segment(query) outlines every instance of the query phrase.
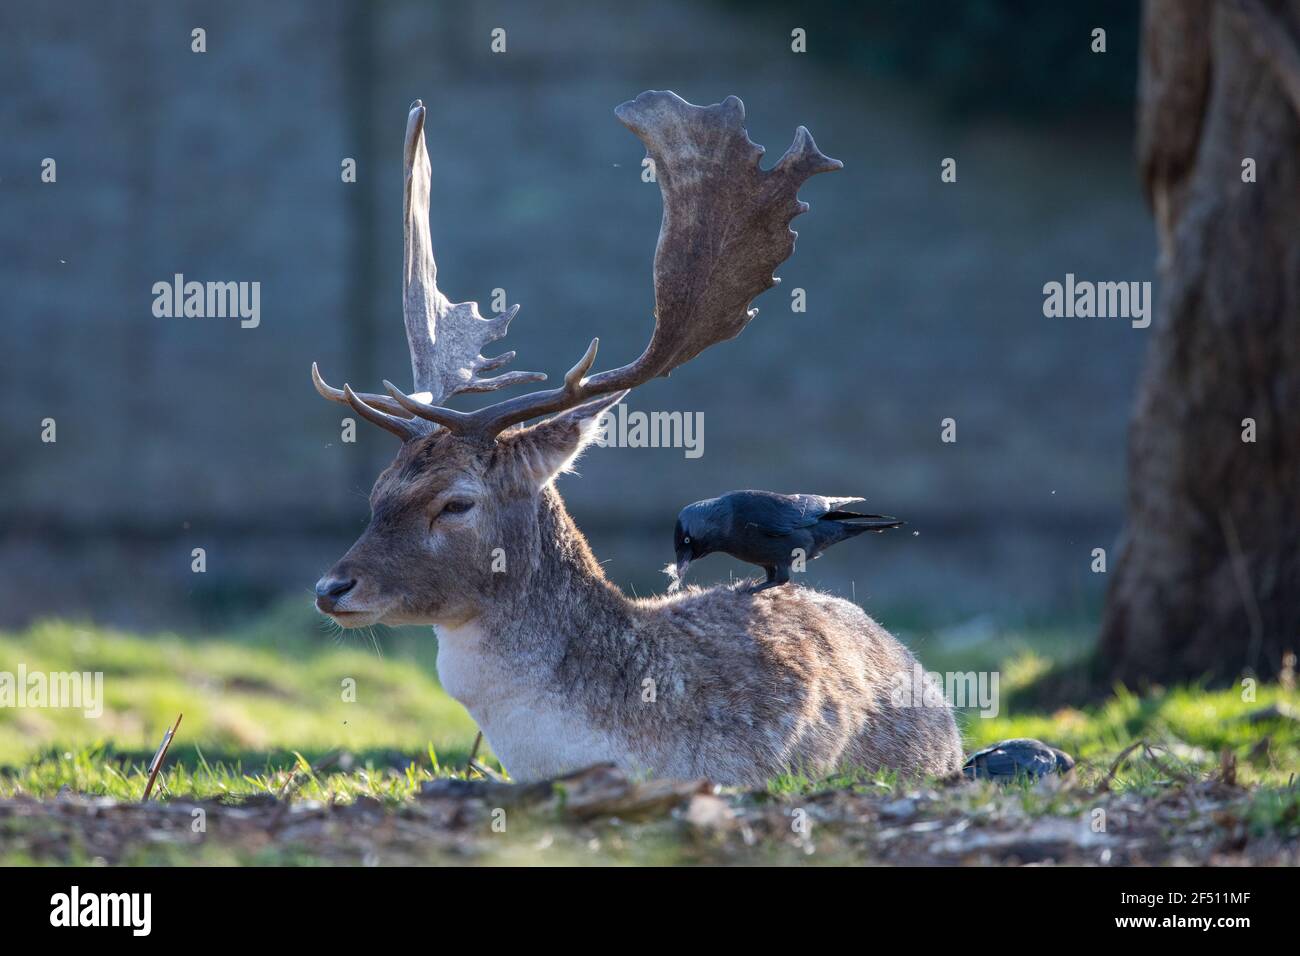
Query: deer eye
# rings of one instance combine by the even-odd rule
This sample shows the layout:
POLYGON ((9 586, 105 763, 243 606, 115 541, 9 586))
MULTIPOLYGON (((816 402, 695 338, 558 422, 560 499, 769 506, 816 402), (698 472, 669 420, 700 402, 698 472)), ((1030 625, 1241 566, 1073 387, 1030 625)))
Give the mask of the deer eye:
POLYGON ((470 510, 474 505, 473 501, 465 499, 452 499, 445 503, 441 510, 429 518, 429 525, 431 530, 440 517, 446 515, 451 515, 462 514, 470 510))

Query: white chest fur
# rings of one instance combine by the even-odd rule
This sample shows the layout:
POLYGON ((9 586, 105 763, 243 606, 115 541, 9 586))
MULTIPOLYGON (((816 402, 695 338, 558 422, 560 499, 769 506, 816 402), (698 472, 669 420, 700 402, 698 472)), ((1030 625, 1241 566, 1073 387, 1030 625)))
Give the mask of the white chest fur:
POLYGON ((457 628, 438 627, 438 676, 444 689, 465 706, 514 780, 522 782, 542 779, 603 762, 613 762, 630 770, 633 764, 629 753, 608 734, 591 726, 581 715, 580 708, 560 700, 546 686, 546 675, 529 673, 524 667, 483 650, 483 635, 474 622, 457 628))

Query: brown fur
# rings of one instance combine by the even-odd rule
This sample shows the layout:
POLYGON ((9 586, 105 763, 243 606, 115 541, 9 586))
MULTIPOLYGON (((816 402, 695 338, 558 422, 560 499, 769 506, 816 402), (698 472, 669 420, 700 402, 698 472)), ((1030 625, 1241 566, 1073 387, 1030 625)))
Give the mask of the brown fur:
MULTIPOLYGON (((342 624, 429 623, 452 629, 473 625, 473 669, 487 688, 459 687, 471 712, 490 713, 481 695, 521 691, 507 701, 515 711, 534 707, 568 715, 590 745, 556 740, 553 758, 545 741, 529 741, 516 776, 527 778, 573 769, 568 760, 611 758, 629 770, 753 785, 788 770, 822 773, 844 767, 945 775, 961 766, 960 738, 949 707, 895 706, 890 700, 900 674, 910 676, 914 659, 905 648, 853 603, 806 588, 786 586, 751 596, 739 587, 692 588, 675 595, 632 600, 608 581, 549 480, 577 456, 596 418, 572 412, 485 443, 440 432, 406 445, 374 486, 371 525, 330 574, 359 580, 335 616, 342 624), (465 514, 432 518, 452 490, 477 504, 465 514), (505 571, 492 571, 493 551, 504 549, 505 571), (646 701, 649 680, 656 699, 646 701)), ((491 720, 484 731, 496 747, 491 720)))

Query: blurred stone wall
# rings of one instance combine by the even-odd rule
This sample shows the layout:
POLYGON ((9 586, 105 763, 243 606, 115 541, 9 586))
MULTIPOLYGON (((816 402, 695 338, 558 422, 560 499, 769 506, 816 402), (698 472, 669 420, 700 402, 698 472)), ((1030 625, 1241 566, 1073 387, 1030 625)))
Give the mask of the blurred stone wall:
MULTIPOLYGON (((1101 590, 1088 552, 1111 545, 1122 507, 1124 430, 1144 335, 1121 320, 1043 318, 1041 285, 1071 273, 1098 280, 1152 279, 1153 239, 1131 167, 1126 117, 1106 127, 932 115, 924 93, 842 65, 790 52, 788 17, 696 4, 325 3, 61 3, 0 10, 0 350, 7 409, 0 421, 0 625, 44 615, 80 615, 144 626, 206 624, 285 596, 302 598, 365 522, 368 483, 393 453, 391 436, 363 426, 354 445, 340 442, 341 411, 316 397, 307 374, 316 359, 329 380, 377 389, 381 379, 410 380, 400 313, 401 146, 407 103, 420 96, 430 108, 434 240, 445 292, 487 305, 496 286, 523 307, 506 346, 520 351, 515 367, 562 373, 599 332, 604 367, 635 357, 652 328, 651 264, 661 207, 657 187, 640 182, 641 145, 612 117, 613 106, 647 88, 670 88, 700 104, 735 92, 747 103, 751 136, 777 158, 801 122, 846 170, 808 183, 797 251, 746 333, 632 396, 631 407, 704 413, 704 456, 688 460, 680 449, 594 449, 561 488, 615 582, 642 592, 662 586, 674 515, 683 503, 740 486, 867 496, 873 508, 907 518, 910 532, 863 541, 819 560, 809 579, 868 604, 938 615, 1057 613, 1085 608, 1101 590), (152 285, 178 273, 189 279, 261 283, 261 325, 243 330, 236 319, 154 317, 152 285), (958 183, 940 183, 939 161, 958 158, 958 183), (938 441, 942 418, 958 420, 957 444, 938 441), (42 158, 57 159, 57 184, 40 182, 42 158), (358 183, 340 182, 344 157, 358 160, 358 183), (190 572, 193 547, 207 549, 207 573, 190 572), (793 288, 807 289, 807 313, 790 311, 793 288), (493 28, 506 29, 507 53, 490 52, 493 28), (39 440, 45 417, 57 420, 57 443, 39 440), (206 29, 207 53, 191 52, 193 28, 206 29)), ((737 569, 719 557, 701 576, 737 569)))

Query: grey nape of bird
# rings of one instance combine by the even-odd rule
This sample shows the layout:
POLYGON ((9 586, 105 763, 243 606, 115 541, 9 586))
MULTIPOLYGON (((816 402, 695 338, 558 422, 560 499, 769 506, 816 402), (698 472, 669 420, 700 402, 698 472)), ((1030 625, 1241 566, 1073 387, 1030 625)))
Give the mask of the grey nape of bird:
POLYGON ((1018 778, 1039 778, 1052 773, 1066 774, 1073 768, 1075 763, 1072 757, 1056 748, 1032 738, 1017 738, 1000 742, 977 751, 970 756, 963 766, 962 774, 971 779, 988 779, 1000 782, 1010 782, 1018 778))
POLYGON ((881 532, 904 524, 893 517, 846 510, 846 506, 864 501, 856 497, 827 497, 809 494, 787 495, 747 489, 690 504, 680 511, 675 529, 676 579, 680 585, 691 562, 717 551, 765 569, 766 581, 750 589, 751 594, 789 582, 792 563, 799 557, 811 561, 832 545, 867 531, 881 532))

